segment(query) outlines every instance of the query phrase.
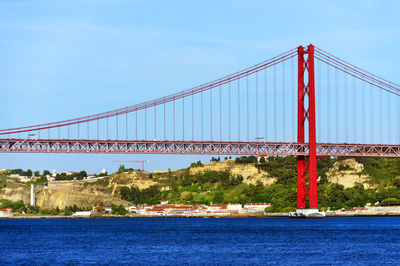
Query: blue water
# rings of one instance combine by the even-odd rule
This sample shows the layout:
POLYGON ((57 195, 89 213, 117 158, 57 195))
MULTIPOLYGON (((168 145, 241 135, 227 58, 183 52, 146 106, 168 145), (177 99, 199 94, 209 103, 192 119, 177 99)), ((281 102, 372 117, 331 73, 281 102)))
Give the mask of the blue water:
POLYGON ((400 264, 400 217, 357 217, 335 218, 322 219, 256 218, 219 218, 177 219, 173 218, 119 219, 0 219, 0 264, 88 264, 114 264, 118 263, 133 264, 281 264, 365 264, 371 265, 386 264, 400 264))

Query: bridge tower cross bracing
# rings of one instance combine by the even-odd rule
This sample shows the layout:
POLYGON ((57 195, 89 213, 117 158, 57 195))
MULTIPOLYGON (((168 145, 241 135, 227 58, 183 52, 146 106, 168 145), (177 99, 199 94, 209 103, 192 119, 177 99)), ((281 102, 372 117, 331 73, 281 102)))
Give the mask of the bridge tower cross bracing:
POLYGON ((318 209, 317 180, 317 168, 316 145, 315 97, 314 63, 314 45, 309 45, 306 49, 300 45, 298 48, 298 132, 297 139, 298 143, 305 143, 306 122, 308 121, 308 128, 309 132, 308 137, 309 146, 308 153, 308 159, 303 155, 297 156, 297 209, 306 209, 306 199, 308 195, 310 209, 318 209), (306 183, 306 175, 308 172, 308 187, 306 183), (306 84, 305 80, 306 71, 308 75, 307 82, 306 84), (308 106, 305 105, 306 95, 308 100, 308 106))

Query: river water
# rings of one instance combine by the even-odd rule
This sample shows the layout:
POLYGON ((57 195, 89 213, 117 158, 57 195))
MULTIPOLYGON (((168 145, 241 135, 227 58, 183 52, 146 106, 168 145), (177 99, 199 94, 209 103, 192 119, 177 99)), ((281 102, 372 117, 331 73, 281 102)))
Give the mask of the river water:
POLYGON ((329 217, 324 219, 255 218, 156 218, 110 219, 0 219, 0 264, 132 264, 167 264, 171 265, 194 264, 269 264, 277 265, 286 264, 328 264, 393 265, 400 264, 400 217, 329 217))

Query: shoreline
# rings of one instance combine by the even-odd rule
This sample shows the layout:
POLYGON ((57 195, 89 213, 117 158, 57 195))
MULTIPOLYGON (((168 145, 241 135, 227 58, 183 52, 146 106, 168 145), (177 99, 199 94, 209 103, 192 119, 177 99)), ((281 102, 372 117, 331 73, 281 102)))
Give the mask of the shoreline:
MULTIPOLYGON (((289 214, 281 213, 272 213, 274 214, 262 215, 240 215, 218 216, 142 216, 138 215, 132 216, 120 216, 116 215, 98 216, 83 216, 79 217, 69 216, 47 216, 43 215, 37 216, 24 216, 22 215, 6 217, 0 217, 0 219, 106 219, 117 218, 121 219, 144 218, 272 218, 285 217, 289 218, 289 214)), ((337 215, 327 214, 326 217, 396 217, 400 216, 400 212, 395 214, 349 214, 337 215)))

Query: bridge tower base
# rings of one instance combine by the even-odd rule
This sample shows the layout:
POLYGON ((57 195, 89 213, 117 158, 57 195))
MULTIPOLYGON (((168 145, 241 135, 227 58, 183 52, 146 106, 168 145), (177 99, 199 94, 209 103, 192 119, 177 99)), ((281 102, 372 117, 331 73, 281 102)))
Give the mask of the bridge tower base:
POLYGON ((306 49, 300 45, 298 48, 298 130, 297 141, 300 143, 305 143, 306 122, 308 122, 308 136, 309 148, 307 152, 304 148, 300 151, 305 154, 297 157, 297 209, 296 214, 300 217, 308 217, 308 214, 318 212, 317 185, 317 168, 316 145, 315 96, 314 63, 314 45, 309 45, 306 49), (306 198, 308 197, 308 209, 306 209, 306 198), (306 75, 308 72, 307 81, 305 81, 306 75))

